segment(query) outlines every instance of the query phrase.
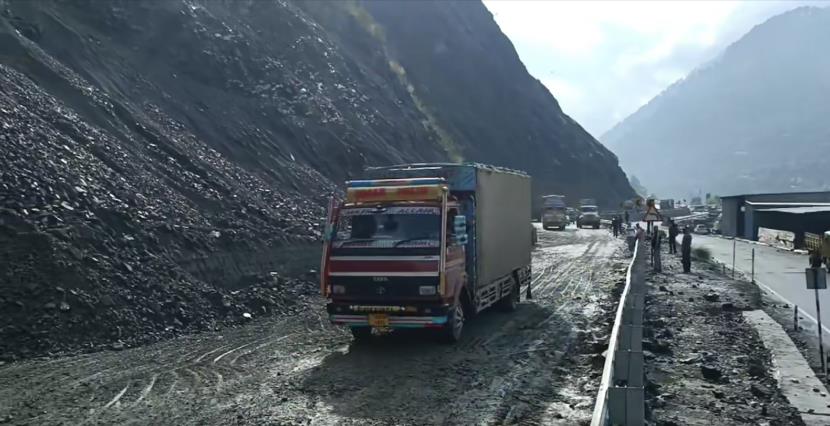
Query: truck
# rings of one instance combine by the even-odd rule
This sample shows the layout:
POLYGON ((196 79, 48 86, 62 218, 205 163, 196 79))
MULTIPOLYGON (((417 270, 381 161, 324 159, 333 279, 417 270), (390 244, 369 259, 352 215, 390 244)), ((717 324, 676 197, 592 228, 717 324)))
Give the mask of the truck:
POLYGON ((567 215, 567 208, 564 195, 546 195, 542 197, 543 199, 543 209, 541 221, 543 229, 557 228, 560 230, 564 230, 569 222, 567 215))
POLYGON ((345 199, 331 202, 326 222, 321 270, 321 292, 328 300, 326 307, 331 323, 348 326, 357 341, 370 338, 375 330, 383 331, 412 328, 432 329, 445 342, 457 342, 461 337, 465 321, 493 305, 505 311, 516 310, 522 285, 529 290, 531 273, 531 178, 523 172, 479 164, 425 164, 417 163, 367 169, 365 179, 346 181, 345 199))
POLYGON ((589 226, 595 229, 599 228, 601 223, 601 219, 599 214, 599 210, 597 206, 596 200, 589 198, 580 199, 580 212, 577 221, 577 227, 581 228, 585 226, 589 226))

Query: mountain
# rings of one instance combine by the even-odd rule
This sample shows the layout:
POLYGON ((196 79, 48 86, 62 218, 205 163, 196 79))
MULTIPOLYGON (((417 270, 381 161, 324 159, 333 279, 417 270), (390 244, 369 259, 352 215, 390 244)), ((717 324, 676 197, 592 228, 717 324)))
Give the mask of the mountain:
POLYGON ((645 187, 659 195, 686 195, 700 191, 722 194, 787 191, 830 190, 830 175, 826 170, 830 148, 830 61, 827 49, 830 44, 830 8, 804 7, 776 16, 757 26, 727 49, 715 60, 674 84, 599 138, 617 154, 626 170, 640 179, 645 187))
POLYGON ((299 300, 315 292, 313 265, 319 260, 319 231, 327 200, 343 180, 359 175, 366 166, 394 163, 461 160, 493 163, 531 172, 536 193, 559 192, 574 196, 591 195, 610 205, 633 194, 614 156, 564 113, 550 93, 526 72, 513 48, 480 2, 296 2, 277 0, 110 0, 39 1, 0 0, 0 227, 0 356, 31 356, 55 351, 127 346, 243 321, 248 316, 292 311, 299 300))

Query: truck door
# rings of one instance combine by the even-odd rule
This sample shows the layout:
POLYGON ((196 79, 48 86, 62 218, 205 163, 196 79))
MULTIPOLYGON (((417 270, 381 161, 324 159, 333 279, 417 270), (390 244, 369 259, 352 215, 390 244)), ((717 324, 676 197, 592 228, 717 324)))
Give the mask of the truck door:
POLYGON ((330 252, 331 241, 336 228, 337 206, 338 205, 335 197, 331 197, 327 211, 327 216, 323 231, 323 241, 324 241, 322 253, 320 273, 321 296, 328 297, 328 263, 330 252))

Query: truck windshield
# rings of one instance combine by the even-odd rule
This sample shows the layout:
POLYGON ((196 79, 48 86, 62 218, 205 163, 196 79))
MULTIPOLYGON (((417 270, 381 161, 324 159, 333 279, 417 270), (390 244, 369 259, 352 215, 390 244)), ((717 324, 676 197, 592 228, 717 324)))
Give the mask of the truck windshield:
POLYGON ((368 208, 345 208, 340 212, 336 235, 332 243, 333 248, 395 248, 440 247, 441 223, 441 212, 439 207, 429 206, 399 206, 385 207, 381 206, 368 208))
POLYGON ((580 210, 584 213, 595 213, 598 211, 596 206, 583 206, 580 210))

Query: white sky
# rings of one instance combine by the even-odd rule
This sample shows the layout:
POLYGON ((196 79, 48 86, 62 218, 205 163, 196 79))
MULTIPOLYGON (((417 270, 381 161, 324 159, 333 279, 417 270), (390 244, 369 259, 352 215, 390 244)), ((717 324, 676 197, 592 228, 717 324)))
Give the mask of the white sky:
POLYGON ((695 68, 714 58, 727 46, 767 18, 805 4, 829 5, 827 2, 805 1, 604 1, 483 0, 502 30, 512 41, 529 72, 545 84, 557 99, 565 112, 575 119, 597 138, 674 82, 684 77, 695 68))

